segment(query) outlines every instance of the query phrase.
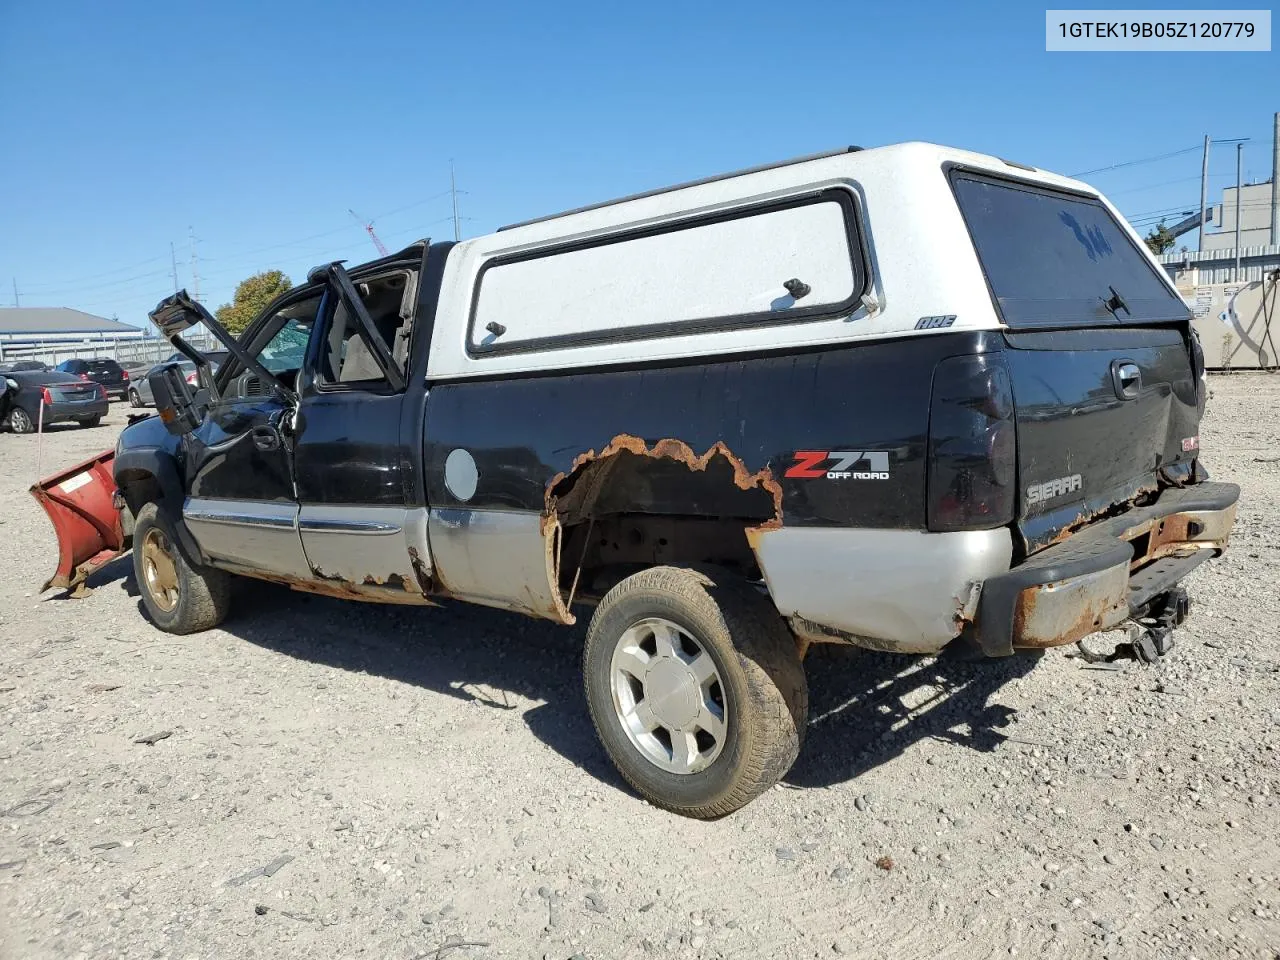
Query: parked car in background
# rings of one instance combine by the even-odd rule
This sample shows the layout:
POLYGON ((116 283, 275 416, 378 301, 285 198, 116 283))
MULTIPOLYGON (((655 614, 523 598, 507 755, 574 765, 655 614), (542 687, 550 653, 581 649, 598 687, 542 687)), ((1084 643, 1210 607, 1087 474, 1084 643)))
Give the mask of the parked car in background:
MULTIPOLYGON (((182 354, 175 352, 163 361, 147 370, 145 374, 132 380, 128 390, 128 399, 131 406, 137 408, 154 406, 154 398, 149 380, 150 374, 163 365, 178 362, 188 383, 196 384, 196 365, 182 354)), ((210 351, 206 356, 210 359, 211 373, 215 375, 228 354, 224 351, 210 351)))
POLYGON ((123 400, 127 397, 130 381, 129 375, 115 359, 105 358, 94 359, 73 359, 64 361, 57 366, 57 370, 75 375, 83 381, 90 381, 101 384, 109 394, 123 400))
POLYGON ((84 380, 72 374, 56 371, 12 371, 4 374, 5 379, 17 384, 17 389, 8 391, 4 399, 8 409, 0 408, 0 421, 16 433, 34 433, 38 427, 60 422, 75 421, 86 427, 97 426, 108 411, 109 404, 106 389, 102 384, 84 380))
POLYGON ((30 371, 49 371, 49 366, 41 361, 31 360, 21 360, 0 364, 0 373, 4 373, 30 371))

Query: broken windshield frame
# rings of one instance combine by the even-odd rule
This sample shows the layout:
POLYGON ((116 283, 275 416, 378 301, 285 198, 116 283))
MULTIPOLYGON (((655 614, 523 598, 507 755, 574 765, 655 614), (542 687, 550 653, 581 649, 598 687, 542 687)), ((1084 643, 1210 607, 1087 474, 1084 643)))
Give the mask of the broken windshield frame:
MULTIPOLYGON (((185 289, 163 299, 149 315, 151 320, 176 349, 202 369, 210 368, 210 361, 182 338, 180 333, 199 323, 204 325, 227 349, 229 353, 269 384, 290 402, 296 402, 297 396, 244 348, 237 339, 200 304, 191 298, 185 289)), ((210 386, 210 393, 217 398, 216 386, 210 386)), ((213 377, 204 378, 212 384, 213 377)))

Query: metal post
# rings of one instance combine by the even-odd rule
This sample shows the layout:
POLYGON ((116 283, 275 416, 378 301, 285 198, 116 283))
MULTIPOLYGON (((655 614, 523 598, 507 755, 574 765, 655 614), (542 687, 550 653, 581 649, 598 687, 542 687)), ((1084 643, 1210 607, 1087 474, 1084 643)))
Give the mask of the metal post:
POLYGON ((197 240, 195 239, 193 227, 189 227, 189 238, 191 249, 191 267, 193 290, 193 298, 196 302, 200 302, 200 284, 198 270, 197 240))
POLYGON ((173 243, 171 241, 171 255, 172 273, 175 292, 179 290, 178 283, 178 276, 176 266, 176 255, 173 243))
POLYGON ((1210 135, 1204 135, 1200 200, 1200 219, 1197 249, 1203 251, 1203 246, 1207 208, 1207 183, 1210 145, 1210 135))
POLYGON ((1237 168, 1236 191, 1235 228, 1235 253, 1234 282, 1239 283, 1241 279, 1241 253, 1240 249, 1241 235, 1241 204, 1242 182, 1241 172, 1242 168, 1242 155, 1243 143, 1237 143, 1237 168))
POLYGON ((43 413, 45 404, 42 393, 38 411, 37 453, 37 462, 36 477, 42 477, 42 453, 43 431, 43 413))
POLYGON ((19 299, 18 289, 16 283, 16 276, 13 279, 14 305, 16 307, 20 306, 19 299))
POLYGON ((1273 163, 1271 187, 1271 211, 1270 244, 1275 245, 1280 244, 1280 111, 1274 114, 1273 147, 1273 163))

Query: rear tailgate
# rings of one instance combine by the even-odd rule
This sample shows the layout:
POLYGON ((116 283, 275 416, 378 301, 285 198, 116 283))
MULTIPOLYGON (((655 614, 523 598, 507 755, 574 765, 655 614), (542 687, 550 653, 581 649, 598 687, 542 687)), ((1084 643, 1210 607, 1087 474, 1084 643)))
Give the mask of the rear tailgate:
POLYGON ((1157 264, 1098 198, 958 169, 951 172, 952 183, 998 311, 1008 328, 1006 337, 1016 413, 1019 496, 1015 524, 1028 554, 1045 547, 1071 530, 1169 484, 1192 479, 1202 401, 1187 308, 1157 264))
POLYGON ((1198 452, 1197 382, 1182 329, 1172 328, 1008 333, 1008 355, 1015 400, 1019 482, 1018 525, 1029 553, 1049 544, 1057 537, 1170 481, 1186 481, 1198 452))

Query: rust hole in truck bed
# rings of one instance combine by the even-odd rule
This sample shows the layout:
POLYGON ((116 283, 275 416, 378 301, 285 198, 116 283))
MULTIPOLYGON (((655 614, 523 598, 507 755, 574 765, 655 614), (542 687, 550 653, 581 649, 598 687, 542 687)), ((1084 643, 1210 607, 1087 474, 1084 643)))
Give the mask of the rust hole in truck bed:
POLYGON ((621 454, 677 463, 696 473, 703 473, 720 458, 732 470, 732 484, 740 491, 760 491, 768 497, 772 516, 760 517, 756 530, 782 526, 782 488, 767 466, 754 472, 720 440, 699 456, 685 441, 673 438, 661 439, 650 445, 643 439, 629 434, 618 434, 598 452, 592 449, 576 456, 569 470, 553 477, 546 487, 544 521, 558 515, 563 522, 570 522, 591 503, 605 485, 612 467, 621 454))

